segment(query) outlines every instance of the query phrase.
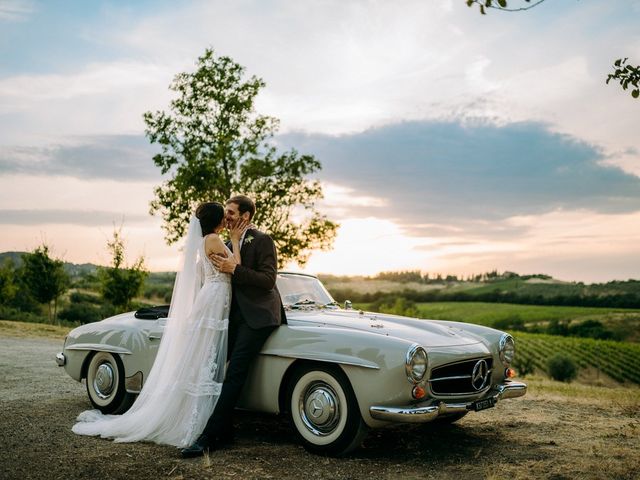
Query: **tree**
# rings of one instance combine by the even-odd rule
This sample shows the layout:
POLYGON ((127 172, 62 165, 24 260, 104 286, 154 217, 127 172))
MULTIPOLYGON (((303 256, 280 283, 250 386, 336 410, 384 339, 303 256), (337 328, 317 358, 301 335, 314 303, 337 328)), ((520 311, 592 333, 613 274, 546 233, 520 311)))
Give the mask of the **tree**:
POLYGON ((113 239, 107 242, 107 247, 112 256, 112 267, 99 268, 98 275, 100 281, 101 293, 104 299, 119 310, 126 310, 130 309, 133 298, 139 295, 141 291, 148 273, 144 265, 144 257, 139 257, 137 261, 130 267, 125 267, 125 247, 121 229, 113 231, 113 239))
POLYGON ((15 269, 11 260, 6 260, 0 267, 0 304, 7 305, 15 298, 18 289, 14 279, 15 277, 15 269))
POLYGON ((198 59, 196 72, 177 74, 169 88, 178 94, 171 102, 169 111, 145 112, 146 134, 151 143, 158 144, 162 151, 153 157, 154 164, 172 177, 154 189, 155 198, 151 203, 150 213, 162 215, 168 245, 174 243, 184 234, 189 218, 197 204, 203 201, 224 201, 239 192, 255 199, 257 211, 253 221, 256 225, 270 233, 278 249, 280 266, 292 259, 304 266, 312 249, 326 249, 332 244, 338 225, 315 210, 315 202, 323 197, 321 184, 306 177, 320 170, 321 164, 311 155, 301 155, 295 150, 279 153, 271 140, 278 129, 278 119, 257 114, 254 109, 255 98, 265 85, 264 81, 254 76, 246 79, 244 67, 225 56, 217 57, 211 48, 198 59))
MULTIPOLYGON (((632 87, 631 94, 633 98, 640 98, 640 66, 625 65, 628 58, 618 59, 614 62, 613 69, 615 71, 607 76, 606 84, 609 84, 610 80, 618 80, 624 91, 631 85, 632 87)), ((468 6, 478 5, 481 14, 486 15, 487 9, 491 8, 502 11, 514 12, 528 10, 537 6, 546 0, 539 0, 533 3, 529 0, 523 0, 529 5, 515 8, 509 8, 507 0, 465 0, 468 6)))
POLYGON ((68 289, 70 282, 69 277, 64 270, 63 263, 61 260, 52 259, 49 255, 49 248, 46 244, 42 244, 31 253, 24 254, 22 257, 23 263, 22 270, 23 280, 33 296, 40 303, 48 305, 48 318, 51 323, 57 321, 57 309, 59 297, 68 289))

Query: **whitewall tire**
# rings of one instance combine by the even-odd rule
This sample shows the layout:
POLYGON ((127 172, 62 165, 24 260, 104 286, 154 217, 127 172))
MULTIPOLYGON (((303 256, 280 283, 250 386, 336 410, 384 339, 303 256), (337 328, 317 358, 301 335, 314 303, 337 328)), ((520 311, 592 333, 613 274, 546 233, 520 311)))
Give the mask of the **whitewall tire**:
POLYGON ((366 434, 367 430, 361 416, 353 390, 345 374, 337 366, 317 365, 306 365, 297 369, 290 380, 287 399, 291 419, 299 439, 306 449, 314 453, 330 455, 342 455, 358 447, 366 434))
POLYGON ((94 352, 89 361, 86 376, 86 387, 89 398, 93 406, 105 414, 117 414, 122 413, 128 409, 135 399, 135 394, 126 392, 124 367, 121 360, 117 355, 107 352, 94 352))

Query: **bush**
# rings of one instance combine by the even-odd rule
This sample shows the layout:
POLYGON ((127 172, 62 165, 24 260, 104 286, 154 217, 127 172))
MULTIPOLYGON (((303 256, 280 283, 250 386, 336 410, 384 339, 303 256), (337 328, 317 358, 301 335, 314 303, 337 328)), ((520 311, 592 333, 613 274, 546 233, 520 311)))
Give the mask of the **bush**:
POLYGON ((548 373, 553 379, 558 381, 569 382, 575 379, 578 373, 578 367, 572 358, 563 354, 557 354, 548 359, 547 364, 548 373))
POLYGON ((513 366, 519 376, 524 377, 534 373, 534 365, 532 357, 527 357, 521 358, 517 357, 514 362, 513 366))
POLYGON ((569 335, 587 338, 602 339, 612 339, 614 336, 614 332, 608 329, 600 322, 596 320, 587 320, 578 324, 569 326, 569 335))
POLYGON ((105 315, 105 313, 101 307, 91 303, 86 303, 72 303, 60 312, 59 318, 71 322, 77 322, 84 324, 101 320, 105 315))
POLYGON ((527 330, 525 326, 524 321, 519 315, 515 314, 507 317, 498 319, 494 322, 493 327, 500 330, 508 330, 525 331, 527 330))
POLYGON ((72 303, 89 303, 97 305, 102 305, 102 299, 97 295, 90 294, 76 291, 71 293, 69 298, 72 303))

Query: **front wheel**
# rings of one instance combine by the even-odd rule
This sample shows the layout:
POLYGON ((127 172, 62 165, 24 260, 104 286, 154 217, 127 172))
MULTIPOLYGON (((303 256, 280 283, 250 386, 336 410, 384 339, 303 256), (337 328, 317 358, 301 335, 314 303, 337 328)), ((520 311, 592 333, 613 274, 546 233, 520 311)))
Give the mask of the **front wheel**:
POLYGON ((87 393, 93 406, 105 414, 117 414, 122 413, 130 407, 135 399, 135 395, 127 392, 125 386, 125 380, 124 367, 121 360, 118 356, 108 352, 95 352, 91 358, 87 369, 86 382, 87 393))
POLYGON ((290 415, 298 437, 305 448, 310 452, 328 455, 343 455, 359 446, 368 430, 362 419, 353 390, 345 374, 337 367, 330 366, 306 365, 295 372, 289 384, 287 399, 290 415))

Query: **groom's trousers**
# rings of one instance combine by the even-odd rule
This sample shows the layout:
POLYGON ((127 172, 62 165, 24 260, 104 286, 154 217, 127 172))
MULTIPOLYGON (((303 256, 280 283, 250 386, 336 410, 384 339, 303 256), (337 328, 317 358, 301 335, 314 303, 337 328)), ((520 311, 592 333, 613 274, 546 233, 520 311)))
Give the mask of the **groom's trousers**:
POLYGON ((249 369, 251 365, 267 339, 276 327, 270 327, 255 329, 248 326, 239 309, 232 305, 232 320, 229 326, 229 339, 228 348, 230 352, 229 361, 220 396, 217 402, 213 413, 209 419, 202 433, 212 441, 230 436, 233 430, 232 415, 245 383, 249 369))

